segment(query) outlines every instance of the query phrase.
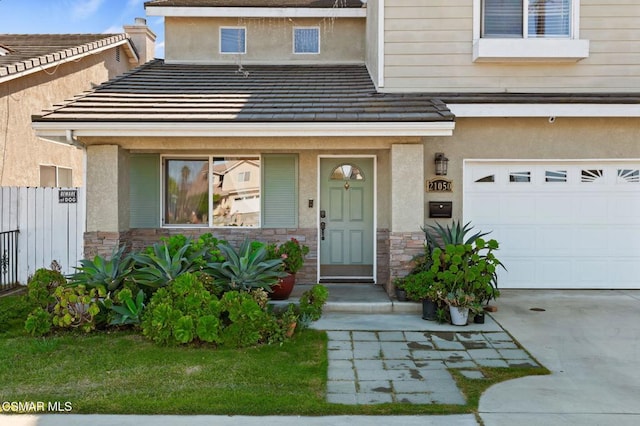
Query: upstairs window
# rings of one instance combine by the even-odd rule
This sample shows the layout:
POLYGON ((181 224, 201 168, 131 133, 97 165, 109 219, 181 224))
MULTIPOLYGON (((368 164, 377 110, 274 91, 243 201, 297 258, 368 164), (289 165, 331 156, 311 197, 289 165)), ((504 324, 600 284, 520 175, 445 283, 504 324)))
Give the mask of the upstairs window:
POLYGON ((246 54, 246 29, 243 27, 222 27, 220 30, 220 53, 227 54, 246 54))
POLYGON ((546 38, 561 37, 570 38, 571 32, 572 0, 482 0, 482 37, 489 38, 546 38))
POLYGON ((580 0, 473 0, 473 62, 542 61, 576 62, 589 56, 589 40, 580 39, 579 32, 580 0))
POLYGON ((320 54, 320 32, 318 27, 300 27, 298 28, 294 28, 294 53, 299 54, 320 54))

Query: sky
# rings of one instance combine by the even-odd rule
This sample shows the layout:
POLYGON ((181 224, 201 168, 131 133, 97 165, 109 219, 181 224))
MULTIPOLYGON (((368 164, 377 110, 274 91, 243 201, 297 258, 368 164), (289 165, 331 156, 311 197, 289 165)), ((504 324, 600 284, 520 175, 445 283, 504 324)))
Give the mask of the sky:
POLYGON ((35 33, 39 34, 58 33, 72 34, 79 33, 123 33, 123 25, 133 25, 136 17, 147 18, 147 24, 156 35, 156 57, 160 58, 164 57, 164 33, 162 17, 146 16, 144 8, 144 0, 0 0, 0 34, 16 34, 35 33))

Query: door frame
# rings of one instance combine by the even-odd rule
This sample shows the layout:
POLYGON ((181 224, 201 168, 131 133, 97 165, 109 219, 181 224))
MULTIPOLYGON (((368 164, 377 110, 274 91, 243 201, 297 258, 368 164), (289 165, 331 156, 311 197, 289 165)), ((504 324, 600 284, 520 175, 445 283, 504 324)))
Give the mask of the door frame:
POLYGON ((377 188, 377 155, 373 154, 356 154, 350 155, 344 154, 336 155, 322 154, 317 156, 317 194, 316 199, 318 199, 316 212, 317 250, 317 282, 320 282, 321 276, 320 272, 321 258, 321 252, 320 247, 321 239, 319 210, 321 201, 321 186, 322 182, 321 169, 321 163, 322 159, 355 158, 365 158, 373 160, 373 222, 372 226, 373 262, 373 273, 371 277, 375 285, 377 282, 377 188))

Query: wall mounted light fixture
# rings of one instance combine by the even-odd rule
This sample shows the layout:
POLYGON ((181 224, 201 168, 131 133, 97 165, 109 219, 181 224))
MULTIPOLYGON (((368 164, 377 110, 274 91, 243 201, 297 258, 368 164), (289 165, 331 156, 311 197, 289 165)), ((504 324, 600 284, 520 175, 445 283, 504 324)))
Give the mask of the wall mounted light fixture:
POLYGON ((444 153, 439 152, 435 154, 435 174, 441 176, 446 176, 448 171, 448 165, 449 159, 445 157, 444 153))

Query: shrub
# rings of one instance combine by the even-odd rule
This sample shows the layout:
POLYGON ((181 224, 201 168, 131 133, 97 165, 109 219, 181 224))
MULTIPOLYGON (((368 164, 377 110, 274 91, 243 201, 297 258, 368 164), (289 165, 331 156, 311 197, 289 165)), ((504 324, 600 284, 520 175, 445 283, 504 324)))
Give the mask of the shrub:
POLYGON ((135 253, 131 255, 135 262, 133 270, 131 274, 132 280, 137 284, 148 288, 154 290, 168 285, 181 275, 186 273, 193 272, 200 269, 199 260, 202 259, 202 250, 196 251, 193 250, 190 240, 186 240, 185 244, 173 253, 166 242, 154 244, 151 249, 140 253, 135 253))
POLYGON ((117 293, 116 300, 117 304, 110 304, 110 308, 113 312, 113 317, 109 325, 140 325, 142 313, 143 312, 145 295, 143 291, 139 290, 134 301, 133 295, 130 289, 126 288, 117 293))
POLYGON ((47 310, 51 310, 55 301, 53 294, 58 286, 64 286, 67 282, 66 278, 58 271, 44 268, 39 268, 28 281, 27 287, 28 291, 27 295, 29 303, 34 307, 40 307, 47 310))
MULTIPOLYGON (((189 247, 184 253, 185 258, 189 259, 193 259, 193 263, 196 265, 196 269, 205 267, 208 262, 220 262, 224 260, 218 245, 221 241, 216 238, 210 233, 205 233, 196 239, 192 239, 180 234, 169 237, 164 237, 160 240, 165 243, 172 258, 184 245, 189 247)), ((144 252, 147 254, 154 254, 154 247, 147 247, 144 252)))
POLYGON ((115 291, 121 288, 124 282, 129 276, 133 268, 133 262, 131 257, 124 254, 125 246, 123 246, 118 249, 114 250, 110 259, 105 259, 97 254, 92 260, 84 259, 80 261, 80 266, 75 268, 77 272, 69 276, 69 284, 73 286, 82 285, 89 289, 101 286, 108 291, 115 291))
POLYGON ((329 292, 325 286, 318 284, 305 291, 301 296, 299 302, 300 315, 304 321, 316 321, 320 319, 322 314, 322 309, 328 298, 329 292))
POLYGON ((176 278, 173 282, 155 292, 151 299, 143 316, 142 325, 143 334, 157 343, 167 345, 186 344, 194 341, 211 342, 219 342, 220 325, 220 303, 218 299, 205 289, 203 285, 193 273, 184 273, 176 278))
POLYGON ((41 307, 37 307, 31 314, 29 314, 25 322, 25 326, 24 327, 27 332, 33 336, 42 336, 50 332, 52 325, 52 317, 50 313, 46 310, 41 307))
POLYGON ((100 312, 100 308, 98 304, 98 298, 106 295, 102 287, 93 288, 88 290, 84 285, 78 285, 74 287, 65 287, 59 286, 54 293, 56 301, 53 311, 53 316, 52 321, 53 325, 62 328, 79 328, 86 332, 92 331, 96 326, 95 318, 100 312))
POLYGON ((248 291, 257 288, 270 289, 271 285, 277 283, 278 279, 288 275, 282 271, 283 264, 281 259, 269 259, 266 245, 251 243, 247 238, 236 252, 229 244, 220 244, 219 247, 225 257, 226 261, 209 263, 206 270, 214 279, 214 283, 219 286, 225 291, 234 290, 241 290, 248 291))

